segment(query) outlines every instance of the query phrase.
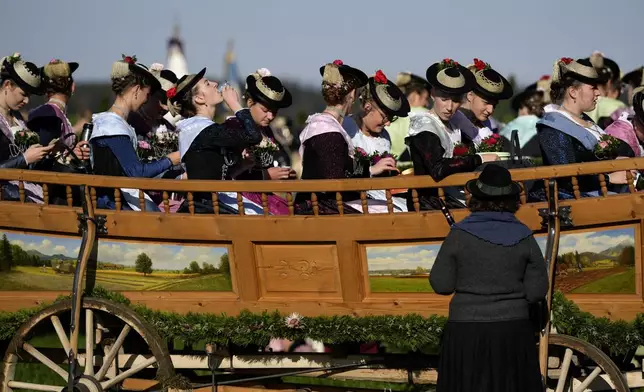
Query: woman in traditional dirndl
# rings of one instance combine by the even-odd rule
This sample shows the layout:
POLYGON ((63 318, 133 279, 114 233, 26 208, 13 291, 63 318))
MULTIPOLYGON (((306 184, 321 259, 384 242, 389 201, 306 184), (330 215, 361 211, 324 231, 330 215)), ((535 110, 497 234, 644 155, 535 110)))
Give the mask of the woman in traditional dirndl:
POLYGON ((539 366, 535 330, 529 318, 529 304, 544 300, 548 287, 546 266, 541 250, 530 229, 517 219, 514 214, 520 206, 519 197, 521 186, 512 180, 509 170, 491 163, 484 168, 478 179, 469 181, 465 186, 472 196, 468 203, 471 215, 453 226, 440 249, 430 273, 430 283, 436 294, 453 296, 450 302, 448 321, 442 338, 437 387, 438 392, 543 392, 539 366))

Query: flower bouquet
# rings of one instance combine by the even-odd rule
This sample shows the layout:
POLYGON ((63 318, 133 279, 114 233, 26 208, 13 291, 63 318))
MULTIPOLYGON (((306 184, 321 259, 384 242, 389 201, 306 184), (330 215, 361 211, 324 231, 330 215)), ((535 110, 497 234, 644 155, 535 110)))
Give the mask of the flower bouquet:
POLYGON ((476 154, 493 154, 497 156, 499 160, 509 160, 511 155, 507 152, 503 152, 503 139, 500 135, 496 134, 492 134, 491 136, 484 138, 481 142, 476 148, 476 154))
POLYGON ((354 176, 362 176, 366 168, 367 172, 371 164, 371 155, 366 152, 363 148, 359 147, 354 147, 354 176))
POLYGON ((150 135, 150 144, 153 151, 153 157, 158 159, 178 150, 179 143, 178 138, 178 132, 167 129, 166 125, 162 125, 157 128, 155 132, 150 135))
POLYGON ((143 140, 139 140, 137 143, 137 154, 139 158, 139 159, 144 160, 151 161, 155 159, 154 155, 153 154, 153 150, 151 144, 147 141, 143 140))
POLYGON ((259 144, 255 146, 251 147, 250 152, 255 162, 263 168, 273 167, 275 159, 274 154, 280 150, 278 146, 273 139, 265 137, 259 144))
POLYGON ((461 143, 460 143, 456 145, 455 144, 453 151, 453 156, 456 157, 460 157, 469 155, 473 155, 472 149, 469 147, 461 143))
MULTIPOLYGON (((370 166, 372 166, 376 164, 382 159, 387 158, 391 158, 395 160, 393 161, 397 161, 397 156, 388 152, 381 153, 378 151, 376 151, 370 155, 369 156, 370 166)), ((390 170, 385 173, 382 174, 385 176, 395 176, 399 174, 397 171, 390 170)))
POLYGON ((600 137, 599 142, 595 145, 594 152, 595 156, 600 160, 606 160, 613 159, 617 157, 617 151, 619 147, 620 143, 619 139, 607 134, 605 134, 600 137))
POLYGON ((28 130, 24 130, 17 131, 14 136, 14 142, 22 152, 25 152, 31 145, 38 144, 40 141, 39 135, 36 133, 28 130))

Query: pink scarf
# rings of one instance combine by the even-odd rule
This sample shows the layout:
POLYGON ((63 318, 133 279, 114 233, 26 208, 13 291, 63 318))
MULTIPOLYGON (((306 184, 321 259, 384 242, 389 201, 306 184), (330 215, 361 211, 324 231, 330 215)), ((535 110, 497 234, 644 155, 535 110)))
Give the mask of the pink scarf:
POLYGON ((641 156, 640 148, 638 139, 635 133, 634 128, 631 122, 627 120, 628 112, 623 112, 618 119, 605 129, 606 133, 616 138, 621 140, 629 145, 635 153, 635 157, 641 156))
POLYGON ((349 156, 353 159, 354 147, 351 139, 340 123, 330 114, 322 113, 310 115, 306 122, 307 124, 300 134, 300 145, 299 152, 301 157, 303 157, 305 147, 304 145, 307 140, 322 134, 336 132, 342 134, 348 146, 349 156))

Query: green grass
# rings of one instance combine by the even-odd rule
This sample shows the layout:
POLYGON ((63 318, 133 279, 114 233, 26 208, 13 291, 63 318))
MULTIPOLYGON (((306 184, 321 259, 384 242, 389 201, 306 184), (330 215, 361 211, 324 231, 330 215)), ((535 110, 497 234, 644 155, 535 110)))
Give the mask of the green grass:
POLYGON ((628 271, 608 276, 584 285, 573 290, 572 293, 595 293, 599 294, 603 293, 618 294, 635 294, 635 269, 631 267, 628 271))
MULTIPOLYGON (((132 271, 122 271, 98 270, 96 276, 96 282, 108 290, 113 291, 164 291, 168 290, 181 291, 232 291, 231 279, 221 275, 189 275, 169 273, 161 271, 146 276, 132 271)), ((69 290, 72 285, 73 279, 73 274, 57 274, 50 268, 43 270, 39 267, 27 267, 21 266, 15 268, 12 272, 0 274, 0 286, 4 290, 57 290, 69 290)))
POLYGON ((404 278, 387 276, 383 277, 369 276, 371 291, 375 292, 433 292, 427 277, 414 277, 404 278))
POLYGON ((232 283, 231 279, 223 275, 208 275, 199 277, 180 281, 181 282, 172 283, 166 287, 156 289, 158 290, 181 291, 232 291, 232 283))

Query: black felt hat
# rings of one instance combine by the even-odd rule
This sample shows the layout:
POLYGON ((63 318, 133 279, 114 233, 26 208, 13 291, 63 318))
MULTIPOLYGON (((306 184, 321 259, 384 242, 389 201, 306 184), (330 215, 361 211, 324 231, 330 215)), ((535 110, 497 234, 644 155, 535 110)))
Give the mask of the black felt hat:
POLYGON ((632 105, 636 115, 639 121, 644 124, 644 86, 640 86, 633 91, 632 105))
POLYGON ((611 59, 604 57, 602 53, 595 51, 589 58, 583 59, 592 65, 597 71, 600 83, 605 83, 611 80, 619 80, 621 72, 619 67, 615 61, 611 59))
POLYGON ((569 77, 583 83, 595 86, 601 82, 601 79, 589 59, 582 59, 574 60, 571 58, 564 57, 556 60, 553 70, 552 81, 555 82, 560 80, 565 76, 569 77))
POLYGON ((270 109, 275 110, 289 107, 292 103, 292 98, 291 94, 277 77, 270 75, 262 74, 258 71, 250 75, 246 78, 246 84, 247 92, 254 101, 261 103, 270 109))
POLYGON ((381 70, 376 72, 375 76, 368 79, 369 93, 378 106, 387 116, 390 119, 394 117, 407 117, 410 110, 410 106, 408 101, 404 94, 394 83, 389 80, 381 70))
POLYGON ((629 72, 622 77, 622 82, 630 85, 634 87, 637 87, 643 84, 644 78, 644 66, 643 66, 629 72))
POLYGON ((483 170, 477 179, 469 180, 464 187, 475 197, 481 199, 491 199, 500 197, 515 196, 521 192, 521 186, 516 182, 512 180, 510 172, 505 168, 501 166, 493 164, 488 164, 483 170))
POLYGON ((79 68, 79 64, 76 62, 65 62, 58 59, 54 59, 44 66, 40 68, 43 90, 45 87, 52 86, 53 88, 54 81, 62 78, 66 78, 70 83, 72 79, 72 74, 79 68))
POLYGON ((29 94, 43 95, 42 85, 41 70, 33 63, 24 61, 18 53, 13 54, 15 55, 4 57, 1 62, 1 72, 6 75, 23 90, 29 94))
POLYGON ((486 99, 497 101, 511 98, 513 94, 513 87, 505 77, 495 70, 487 63, 476 58, 474 60, 474 64, 467 67, 474 73, 475 83, 473 91, 478 95, 486 99))
POLYGON ((475 84, 474 76, 470 70, 451 59, 447 58, 440 62, 433 64, 427 69, 426 74, 427 80, 432 87, 449 94, 460 95, 464 94, 472 90, 475 84))
POLYGON ((171 103, 177 102, 188 92, 204 77, 207 68, 203 68, 201 71, 196 74, 185 75, 180 79, 176 82, 176 86, 174 92, 171 89, 166 92, 166 94, 171 103))
POLYGON ((365 86, 368 82, 368 76, 363 71, 345 64, 342 60, 334 60, 334 62, 321 66, 319 70, 324 81, 334 84, 349 84, 351 89, 353 89, 365 86), (337 69, 338 74, 334 73, 337 69))
POLYGON ((141 75, 150 82, 152 92, 159 90, 161 86, 160 82, 148 68, 148 67, 138 62, 135 55, 130 56, 122 55, 122 59, 112 64, 111 80, 125 77, 130 73, 135 73, 141 75))

